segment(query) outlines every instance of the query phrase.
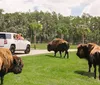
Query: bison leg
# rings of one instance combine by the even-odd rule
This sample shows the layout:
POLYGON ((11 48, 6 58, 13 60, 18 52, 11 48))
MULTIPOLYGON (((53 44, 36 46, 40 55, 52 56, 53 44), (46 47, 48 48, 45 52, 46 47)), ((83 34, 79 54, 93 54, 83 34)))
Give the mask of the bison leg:
POLYGON ((57 51, 54 51, 54 55, 56 58, 56 55, 57 51))
POLYGON ((67 53, 67 58, 69 58, 69 55, 68 51, 65 51, 64 59, 66 56, 67 53))
POLYGON ((96 65, 92 65, 94 66, 94 79, 96 79, 96 65))
POLYGON ((100 79, 100 64, 98 69, 99 73, 99 81, 100 79))
POLYGON ((91 68, 92 66, 91 62, 88 61, 89 71, 87 72, 91 72, 91 68))
POLYGON ((1 84, 0 85, 3 85, 4 76, 2 76, 1 79, 1 84))
POLYGON ((60 57, 62 57, 62 53, 63 52, 59 51, 60 55, 60 57))
POLYGON ((69 54, 67 50, 67 58, 69 58, 69 54))

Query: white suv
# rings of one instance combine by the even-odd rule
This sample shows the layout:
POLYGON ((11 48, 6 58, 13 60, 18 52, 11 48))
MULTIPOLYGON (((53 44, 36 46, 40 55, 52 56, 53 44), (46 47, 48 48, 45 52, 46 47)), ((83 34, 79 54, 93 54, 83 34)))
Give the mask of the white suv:
POLYGON ((13 55, 15 52, 16 51, 24 51, 26 54, 30 52, 30 42, 28 40, 22 39, 15 39, 14 37, 17 33, 4 32, 0 32, 0 47, 6 48, 10 49, 10 50, 12 53, 13 55))

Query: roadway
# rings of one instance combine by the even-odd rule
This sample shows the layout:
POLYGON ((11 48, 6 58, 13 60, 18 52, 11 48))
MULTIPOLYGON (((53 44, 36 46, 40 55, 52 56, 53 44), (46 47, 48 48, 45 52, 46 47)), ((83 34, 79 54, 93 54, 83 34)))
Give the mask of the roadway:
MULTIPOLYGON (((16 55, 20 56, 19 57, 31 55, 43 54, 48 53, 52 53, 53 51, 50 52, 46 50, 35 49, 31 49, 30 53, 29 54, 25 54, 22 50, 22 52, 16 51, 15 54, 16 55)), ((68 51, 70 52, 75 51, 77 51, 77 49, 69 49, 68 51)))

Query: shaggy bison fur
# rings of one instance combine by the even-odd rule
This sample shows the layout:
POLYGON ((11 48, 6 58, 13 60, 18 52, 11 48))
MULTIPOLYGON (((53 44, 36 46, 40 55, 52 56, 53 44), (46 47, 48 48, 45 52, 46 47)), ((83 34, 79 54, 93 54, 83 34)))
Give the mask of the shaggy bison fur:
POLYGON ((93 63, 94 71, 94 77, 96 80, 96 67, 98 64, 99 68, 98 67, 99 75, 99 80, 100 78, 100 46, 96 45, 98 44, 91 43, 87 43, 89 44, 82 44, 78 45, 78 46, 77 50, 78 48, 77 52, 77 56, 80 58, 86 58, 84 59, 88 60, 89 70, 90 73, 91 69, 93 63))
POLYGON ((3 84, 4 75, 10 72, 13 72, 14 74, 18 74, 22 72, 23 64, 23 63, 20 57, 17 57, 15 54, 13 57, 9 49, 4 48, 0 48, 0 73, 1 81, 1 85, 3 84))

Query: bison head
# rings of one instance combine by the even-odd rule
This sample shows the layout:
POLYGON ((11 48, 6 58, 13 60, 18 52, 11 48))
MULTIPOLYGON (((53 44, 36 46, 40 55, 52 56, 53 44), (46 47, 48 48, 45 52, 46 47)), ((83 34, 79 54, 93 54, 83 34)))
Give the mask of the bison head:
POLYGON ((51 41, 49 44, 48 42, 47 49, 49 51, 55 50, 54 49, 54 47, 51 41))
POLYGON ((80 58, 85 58, 89 57, 90 53, 94 48, 94 47, 98 45, 95 44, 93 43, 90 43, 86 44, 79 44, 77 48, 77 52, 76 55, 80 58))
POLYGON ((87 58, 88 54, 88 48, 87 44, 79 44, 77 48, 77 52, 76 55, 80 58, 87 58))
POLYGON ((13 57, 13 64, 12 69, 11 69, 14 74, 17 74, 22 72, 23 64, 23 63, 20 57, 14 56, 13 57))

